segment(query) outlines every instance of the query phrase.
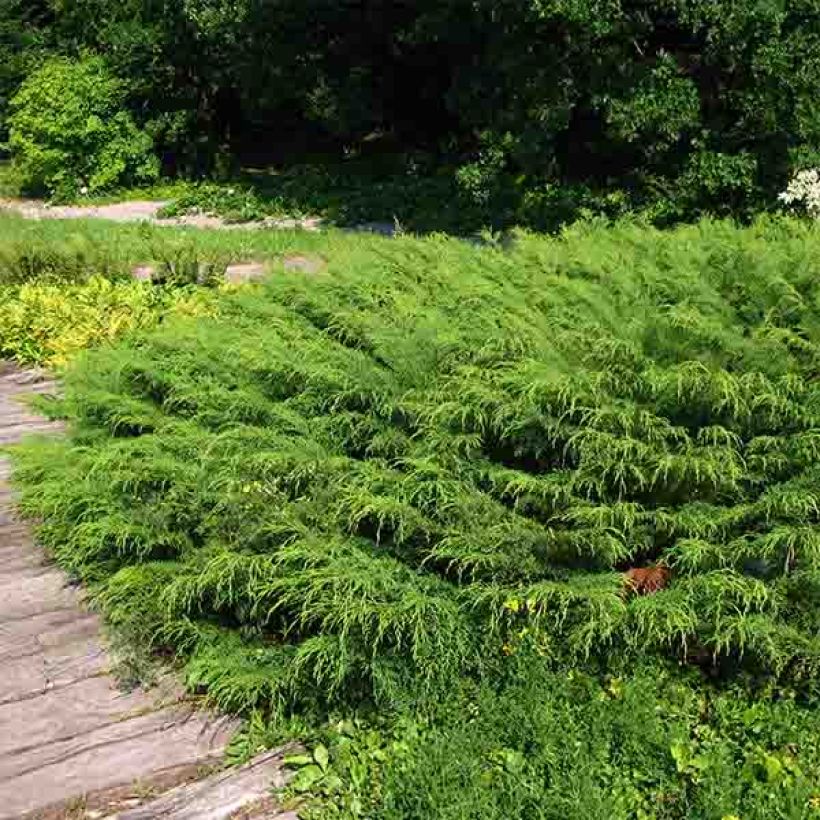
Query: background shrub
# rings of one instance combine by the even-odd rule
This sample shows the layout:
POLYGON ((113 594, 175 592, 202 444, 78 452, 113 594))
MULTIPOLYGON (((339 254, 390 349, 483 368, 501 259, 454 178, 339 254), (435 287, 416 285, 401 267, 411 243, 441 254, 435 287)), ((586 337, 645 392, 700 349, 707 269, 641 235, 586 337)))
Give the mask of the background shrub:
POLYGON ((124 84, 110 73, 102 59, 93 57, 80 60, 52 59, 31 74, 11 101, 9 149, 13 152, 15 168, 25 189, 64 197, 84 193, 98 193, 119 185, 151 181, 158 176, 158 167, 151 138, 137 127, 131 116, 124 108, 126 89, 124 84))

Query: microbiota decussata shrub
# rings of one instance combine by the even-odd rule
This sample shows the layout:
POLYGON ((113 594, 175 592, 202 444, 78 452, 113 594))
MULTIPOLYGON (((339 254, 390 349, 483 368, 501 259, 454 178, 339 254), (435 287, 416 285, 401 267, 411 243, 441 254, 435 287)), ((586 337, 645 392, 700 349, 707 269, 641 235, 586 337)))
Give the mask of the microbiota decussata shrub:
MULTIPOLYGON (((30 443, 16 456, 23 511, 37 520, 38 537, 62 566, 91 585, 95 603, 132 640, 176 654, 190 686, 226 710, 308 719, 359 709, 437 721, 386 752, 393 766, 372 781, 355 765, 360 800, 386 800, 367 817, 651 817, 676 818, 709 816, 800 817, 814 795, 820 753, 813 710, 820 667, 820 387, 815 377, 820 351, 816 272, 820 238, 813 223, 779 216, 746 229, 711 221, 665 233, 634 225, 580 225, 554 239, 519 234, 509 246, 478 247, 448 239, 333 238, 327 267, 314 275, 284 271, 252 290, 221 295, 215 317, 176 318, 81 358, 67 373, 60 411, 71 423, 68 439, 30 443), (743 697, 710 694, 706 678, 736 685, 743 697), (648 663, 667 669, 665 680, 650 671, 632 679, 648 663)), ((332 742, 326 754, 305 761, 296 784, 331 801, 344 786, 334 767, 343 755, 332 742)))

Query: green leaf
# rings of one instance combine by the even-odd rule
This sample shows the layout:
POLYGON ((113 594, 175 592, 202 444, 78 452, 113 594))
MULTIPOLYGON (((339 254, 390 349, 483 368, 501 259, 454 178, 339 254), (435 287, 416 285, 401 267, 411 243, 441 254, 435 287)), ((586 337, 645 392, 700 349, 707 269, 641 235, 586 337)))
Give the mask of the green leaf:
POLYGON ((670 750, 672 757, 676 764, 677 770, 680 774, 687 769, 691 756, 691 750, 688 744, 683 742, 673 742, 670 746, 670 750))
POLYGON ((776 757, 768 754, 764 756, 764 764, 767 782, 774 783, 780 780, 783 774, 783 763, 776 757))
POLYGON ((326 792, 330 792, 338 790, 343 787, 343 782, 341 778, 334 774, 332 774, 325 777, 322 782, 322 786, 326 792))
POLYGON ((284 760, 285 765, 296 768, 308 765, 313 763, 313 758, 310 756, 301 754, 299 755, 290 755, 285 757, 284 760))
POLYGON ((299 770, 291 783, 293 790, 300 793, 308 791, 323 778, 324 773, 320 767, 315 765, 309 765, 299 770))
POLYGON ((320 744, 315 749, 313 753, 313 757, 315 761, 323 771, 327 770, 329 759, 329 754, 327 749, 324 745, 320 744))

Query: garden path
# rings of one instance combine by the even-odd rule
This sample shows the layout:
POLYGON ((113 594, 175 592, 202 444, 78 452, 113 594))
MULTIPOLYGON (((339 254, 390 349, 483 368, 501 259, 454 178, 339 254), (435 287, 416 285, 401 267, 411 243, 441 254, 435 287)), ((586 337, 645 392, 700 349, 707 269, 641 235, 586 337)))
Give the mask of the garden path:
MULTIPOLYGON (((30 531, 15 515, 8 459, 0 458, 0 820, 24 818, 108 817, 143 803, 156 793, 203 776, 203 768, 218 764, 235 723, 194 709, 171 681, 151 690, 120 691, 110 671, 112 661, 102 641, 99 618, 84 607, 81 592, 34 544, 30 531), (84 808, 80 814, 72 813, 78 804, 84 808)), ((18 370, 0 362, 0 447, 18 442, 25 434, 57 432, 60 427, 31 411, 19 400, 29 394, 54 392, 55 384, 37 372, 18 370)), ((271 775, 281 770, 281 760, 273 761, 271 775)), ((156 816, 177 817, 164 811, 156 816)))
MULTIPOLYGON (((247 229, 254 230, 268 229, 277 230, 297 229, 317 231, 327 227, 320 217, 291 218, 285 217, 269 217, 263 220, 242 223, 230 222, 220 217, 201 213, 162 219, 160 215, 163 208, 168 205, 168 201, 129 201, 96 205, 52 205, 40 200, 0 199, 0 211, 11 211, 29 219, 99 219, 117 222, 146 222, 157 225, 225 230, 247 229)), ((390 222, 370 222, 352 227, 352 231, 367 232, 390 236, 395 233, 395 225, 390 222)))

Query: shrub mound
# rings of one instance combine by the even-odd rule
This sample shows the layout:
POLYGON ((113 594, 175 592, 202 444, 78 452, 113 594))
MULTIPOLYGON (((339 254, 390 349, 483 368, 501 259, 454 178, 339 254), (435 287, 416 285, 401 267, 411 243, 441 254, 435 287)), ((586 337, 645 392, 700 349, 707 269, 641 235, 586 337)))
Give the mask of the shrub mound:
POLYGON ((77 61, 54 57, 29 75, 10 102, 9 128, 10 134, 8 146, 14 157, 14 167, 24 190, 67 198, 87 193, 98 193, 123 185, 152 182, 159 176, 159 164, 153 153, 153 140, 147 133, 139 129, 125 106, 127 88, 123 82, 112 75, 101 58, 92 57, 77 61))
POLYGON ((309 277, 284 273, 258 289, 225 295, 215 318, 174 319, 115 348, 88 354, 68 375, 62 413, 74 423, 69 440, 33 443, 18 455, 25 512, 42 519, 39 536, 64 566, 90 585, 111 621, 186 658, 189 682, 229 710, 310 708, 364 703, 415 708, 442 701, 460 679, 494 680, 524 655, 535 665, 627 665, 645 658, 673 658, 727 677, 747 672, 810 696, 817 680, 820 579, 818 464, 820 417, 816 229, 780 219, 744 229, 712 222, 663 234, 637 226, 580 226, 556 240, 520 235, 509 248, 476 248, 452 240, 374 239, 339 246, 325 273, 309 277))

